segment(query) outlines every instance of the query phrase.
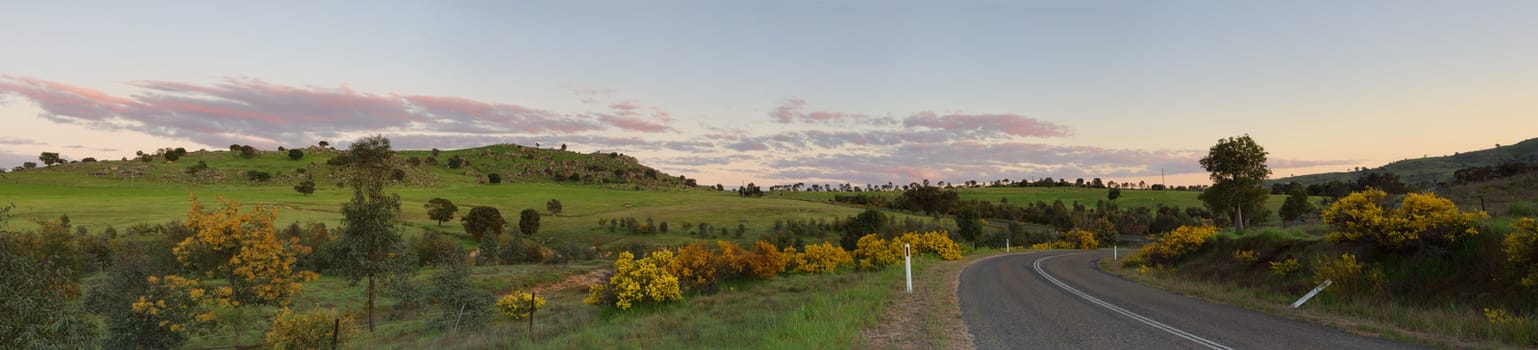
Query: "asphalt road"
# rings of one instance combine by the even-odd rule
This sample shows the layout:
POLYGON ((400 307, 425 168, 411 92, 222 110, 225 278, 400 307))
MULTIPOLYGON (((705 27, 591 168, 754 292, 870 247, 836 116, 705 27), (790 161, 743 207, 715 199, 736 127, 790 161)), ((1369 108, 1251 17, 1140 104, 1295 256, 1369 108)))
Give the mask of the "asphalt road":
POLYGON ((1211 303, 1171 293, 1117 277, 1099 269, 1094 262, 1112 255, 1107 251, 1053 251, 1002 256, 975 262, 961 273, 958 294, 962 315, 973 336, 978 349, 1405 349, 1420 348, 1386 340, 1355 335, 1336 329, 1277 317, 1236 307, 1211 303))

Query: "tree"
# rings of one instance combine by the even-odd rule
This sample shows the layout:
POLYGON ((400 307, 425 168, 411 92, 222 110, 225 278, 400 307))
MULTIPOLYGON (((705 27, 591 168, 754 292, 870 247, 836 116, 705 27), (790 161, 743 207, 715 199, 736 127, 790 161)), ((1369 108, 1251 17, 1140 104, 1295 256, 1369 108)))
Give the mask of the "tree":
POLYGON ((289 159, 294 160, 298 160, 303 158, 304 154, 302 150, 298 149, 290 149, 287 153, 289 159))
POLYGON ((493 207, 483 206, 478 206, 471 209, 468 214, 462 217, 461 220, 466 233, 472 236, 475 240, 479 241, 484 234, 499 235, 503 232, 506 221, 497 209, 493 207))
POLYGON ((27 169, 31 169, 36 168, 37 164, 38 163, 32 162, 24 162, 23 164, 23 168, 27 169))
POLYGON ((60 157, 59 153, 53 152, 42 152, 39 158, 40 162, 41 160, 45 166, 50 166, 54 164, 62 164, 66 162, 60 157))
POLYGON ((449 168, 454 169, 459 168, 465 164, 465 160, 459 155, 454 155, 449 158, 447 164, 449 168))
POLYGON ((1263 186, 1263 181, 1272 173, 1266 164, 1267 152, 1247 134, 1240 137, 1230 137, 1219 141, 1200 162, 1204 169, 1210 172, 1210 177, 1214 184, 1198 196, 1215 215, 1232 215, 1236 229, 1245 230, 1244 212, 1258 213, 1264 209, 1264 202, 1269 193, 1263 186))
POLYGON ((1297 182, 1294 182, 1288 192, 1289 196, 1285 201, 1281 208, 1279 213, 1281 217, 1283 226, 1290 221, 1294 221, 1311 212, 1315 209, 1309 201, 1308 194, 1306 188, 1297 182))
POLYGON ((316 189, 315 184, 312 178, 307 177, 294 186, 294 189, 305 196, 307 196, 314 193, 316 189))
POLYGON ((540 227, 540 214, 532 208, 523 210, 520 214, 519 227, 520 232, 527 236, 532 236, 533 234, 537 233, 540 227))
MULTIPOLYGON (((95 344, 100 335, 95 321, 78 301, 80 274, 64 259, 59 259, 59 254, 73 254, 76 247, 58 238, 72 238, 61 225, 45 225, 44 232, 3 232, 6 228, 0 226, 0 272, 0 290, 6 293, 0 300, 0 348, 8 349, 59 348, 88 348, 95 344), (58 252, 48 246, 63 249, 58 252)), ((0 216, 8 215, 6 210, 0 212, 0 216)))
POLYGON ((956 219, 958 228, 958 233, 962 239, 975 242, 982 232, 982 225, 980 216, 976 208, 970 205, 962 207, 956 215, 956 219))
MULTIPOLYGON (((273 223, 277 217, 276 211, 260 206, 249 212, 241 212, 238 202, 219 198, 221 208, 205 212, 201 203, 193 198, 185 227, 192 233, 180 242, 173 251, 178 261, 187 269, 223 279, 226 287, 202 293, 188 288, 194 299, 206 296, 205 303, 234 307, 237 313, 237 322, 245 326, 244 310, 250 306, 287 304, 290 298, 301 290, 303 282, 319 278, 316 273, 308 271, 295 271, 294 265, 299 256, 310 254, 311 248, 300 245, 297 239, 284 240, 278 238, 273 223)), ((173 275, 163 279, 169 281, 178 276, 173 275)), ((199 282, 189 278, 194 285, 199 282)))
POLYGON ((491 235, 486 235, 481 238, 480 245, 476 259, 478 265, 486 266, 490 265, 494 265, 498 263, 499 243, 497 236, 491 235))
POLYGON ((239 154, 241 158, 249 159, 257 157, 257 150, 253 147, 249 145, 239 146, 239 154))
POLYGON ((164 153, 164 156, 167 161, 175 162, 184 154, 177 152, 173 151, 167 152, 164 153))
POLYGON ((501 183, 502 179, 500 175, 496 173, 489 173, 487 176, 488 182, 492 184, 497 184, 501 183))
POLYGON ((1118 188, 1110 188, 1107 197, 1109 201, 1114 201, 1121 197, 1121 190, 1118 188))
POLYGON ((443 330, 455 330, 456 328, 475 329, 483 327, 487 321, 495 315, 495 298, 490 292, 472 285, 469 280, 470 270, 467 253, 462 245, 455 243, 450 251, 446 252, 446 257, 439 262, 441 268, 431 278, 433 288, 428 297, 439 305, 441 312, 429 322, 433 327, 443 330))
POLYGON ((554 216, 558 215, 559 213, 563 211, 563 205, 560 201, 556 199, 551 199, 547 204, 547 210, 554 216))
POLYGON ((322 140, 318 142, 318 146, 323 147, 321 148, 329 147, 329 142, 325 140, 322 140))
POLYGON ((457 212, 458 208, 454 203, 447 199, 443 198, 433 198, 427 202, 424 206, 427 210, 430 219, 437 221, 439 227, 444 222, 452 219, 457 212))
POLYGON ((344 228, 341 237, 337 242, 337 266, 351 281, 368 280, 367 295, 367 306, 370 332, 374 331, 375 278, 382 276, 396 276, 410 272, 415 265, 409 263, 402 238, 395 223, 399 210, 399 195, 385 195, 383 191, 394 155, 388 139, 378 135, 365 138, 353 143, 347 152, 350 159, 345 181, 354 189, 354 197, 342 207, 344 228))

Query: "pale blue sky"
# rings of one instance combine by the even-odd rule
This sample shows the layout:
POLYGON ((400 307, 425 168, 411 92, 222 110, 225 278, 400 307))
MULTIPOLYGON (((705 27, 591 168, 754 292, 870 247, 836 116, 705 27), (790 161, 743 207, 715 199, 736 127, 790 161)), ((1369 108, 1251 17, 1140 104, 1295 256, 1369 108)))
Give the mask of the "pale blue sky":
POLYGON ((1060 177, 1151 180, 1163 167, 1188 184, 1203 181, 1194 160, 1219 138, 1249 133, 1269 150, 1278 176, 1378 165, 1404 158, 1480 149, 1538 136, 1538 1, 1276 1, 704 2, 297 2, 224 2, 0 2, 0 119, 0 164, 9 167, 49 149, 74 157, 119 157, 164 146, 222 147, 234 142, 292 146, 382 132, 407 148, 454 148, 500 141, 570 143, 579 150, 621 150, 668 171, 710 183, 865 182, 1060 177), (409 97, 448 97, 503 107, 483 114, 409 97), (392 124, 370 116, 396 110, 409 117, 392 124), (224 122, 222 118, 261 114, 260 122, 224 122), (1024 131, 1056 127, 1068 132, 1037 134, 1024 131), (529 123, 571 125, 552 131, 529 123), (205 104, 243 113, 208 112, 205 104), (226 132, 209 135, 209 124, 226 132))

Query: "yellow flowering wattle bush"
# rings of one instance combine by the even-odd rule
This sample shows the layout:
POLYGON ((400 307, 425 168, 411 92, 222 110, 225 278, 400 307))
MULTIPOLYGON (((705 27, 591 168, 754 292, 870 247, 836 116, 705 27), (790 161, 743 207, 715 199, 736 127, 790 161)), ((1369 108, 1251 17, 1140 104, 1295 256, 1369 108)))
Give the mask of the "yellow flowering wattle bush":
POLYGON ((823 273, 835 271, 839 265, 852 265, 853 261, 852 256, 841 247, 825 242, 821 244, 809 244, 804 247, 805 251, 801 256, 801 263, 797 266, 797 270, 809 273, 823 273))
POLYGON ((789 264, 791 259, 784 254, 777 248, 773 244, 766 241, 762 240, 755 242, 753 250, 744 260, 748 271, 754 276, 761 279, 768 280, 772 279, 780 272, 784 271, 789 264))
POLYGON ((857 258, 858 264, 858 268, 863 270, 878 269, 897 262, 901 259, 902 250, 901 245, 897 245, 895 251, 892 244, 874 234, 870 234, 861 237, 856 243, 857 247, 854 254, 857 258))
POLYGON ((1301 263, 1295 258, 1290 258, 1282 261, 1273 261, 1269 263, 1271 272, 1280 277, 1286 277, 1301 269, 1301 263))
POLYGON ((230 287, 208 288, 202 287, 199 280, 172 275, 162 277, 150 276, 145 279, 149 282, 149 289, 129 306, 132 311, 148 319, 164 329, 186 335, 199 334, 213 329, 217 324, 215 313, 218 308, 232 306, 230 296, 234 293, 230 287))
POLYGON ((1145 261, 1175 262, 1189 254, 1198 251, 1206 242, 1215 238, 1218 229, 1214 226, 1208 225, 1204 226, 1182 226, 1166 234, 1155 242, 1144 246, 1130 260, 1145 261))
POLYGON ((351 318, 346 316, 334 309, 319 309, 306 313, 297 312, 285 306, 273 319, 271 328, 266 335, 266 341, 269 347, 275 349, 315 349, 330 348, 334 330, 338 332, 336 337, 338 345, 344 344, 350 339, 351 318))
POLYGON ((1349 253, 1341 254, 1340 259, 1320 259, 1315 262, 1315 276, 1313 280, 1313 284, 1319 284, 1328 279, 1336 286, 1331 289, 1345 294, 1355 294, 1365 292, 1374 292, 1382 290, 1383 278, 1379 272, 1365 273, 1365 266, 1357 260, 1356 256, 1349 253))
POLYGON ((1232 257, 1235 261, 1246 265, 1255 263, 1258 259, 1258 254, 1253 250, 1238 249, 1234 251, 1232 257))
POLYGON ((615 271, 608 283, 591 286, 589 295, 583 302, 594 305, 603 305, 611 302, 615 306, 625 311, 637 303, 651 302, 662 303, 681 300, 682 296, 679 279, 668 272, 666 268, 673 261, 673 253, 668 250, 655 250, 642 259, 637 259, 629 252, 621 252, 614 264, 615 271))
POLYGON ((900 250, 903 243, 910 244, 911 248, 915 254, 926 253, 934 253, 943 260, 958 260, 962 257, 960 245, 949 238, 946 232, 934 231, 930 231, 922 234, 913 232, 907 233, 894 239, 900 256, 900 250))
POLYGON ((1364 238, 1371 238, 1380 246, 1392 249, 1402 249, 1431 242, 1452 243, 1462 238, 1480 234, 1474 224, 1488 216, 1481 211, 1461 212, 1452 201, 1430 193, 1414 193, 1406 195, 1398 209, 1386 209, 1387 194, 1374 188, 1350 194, 1335 203, 1321 214, 1323 221, 1335 230, 1325 238, 1331 242, 1353 241, 1364 238))
POLYGON ((1512 224, 1513 232, 1507 235, 1502 244, 1508 267, 1513 270, 1520 279, 1519 283, 1523 286, 1531 288, 1538 288, 1538 219, 1532 218, 1521 218, 1512 224))
POLYGON ((546 304, 545 298, 536 296, 529 292, 519 290, 502 297, 496 303, 499 311, 515 320, 520 320, 529 317, 531 313, 540 309, 546 304))
POLYGON ((748 271, 749 265, 749 252, 734 243, 723 241, 716 241, 719 248, 718 263, 719 273, 723 274, 725 278, 733 278, 742 276, 748 271))
POLYGON ((1074 229, 1060 233, 1060 242, 1067 243, 1062 245, 1054 244, 1054 248, 1062 247, 1062 249, 1081 249, 1090 250, 1098 248, 1099 242, 1095 238, 1094 232, 1081 229, 1074 229))
POLYGON ((683 282, 695 287, 712 285, 717 281, 718 257, 704 242, 698 242, 681 248, 668 267, 668 272, 679 278, 683 282))

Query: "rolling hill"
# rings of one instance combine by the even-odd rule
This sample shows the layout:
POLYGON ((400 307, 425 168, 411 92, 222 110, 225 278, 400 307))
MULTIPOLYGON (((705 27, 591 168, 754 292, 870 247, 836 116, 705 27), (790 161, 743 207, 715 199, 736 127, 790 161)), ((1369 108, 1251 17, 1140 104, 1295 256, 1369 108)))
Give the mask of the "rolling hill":
MULTIPOLYGON (((1502 145, 1493 148, 1469 152, 1461 152, 1448 156, 1401 160, 1376 168, 1366 170, 1366 172, 1391 172, 1397 174, 1403 183, 1429 188, 1438 184, 1451 182, 1455 171, 1471 167, 1494 166, 1509 162, 1538 163, 1538 138, 1533 138, 1511 145, 1502 145)), ((1334 181, 1353 182, 1361 172, 1338 172, 1304 175, 1271 180, 1269 183, 1283 183, 1298 182, 1304 185, 1320 184, 1334 181)))

